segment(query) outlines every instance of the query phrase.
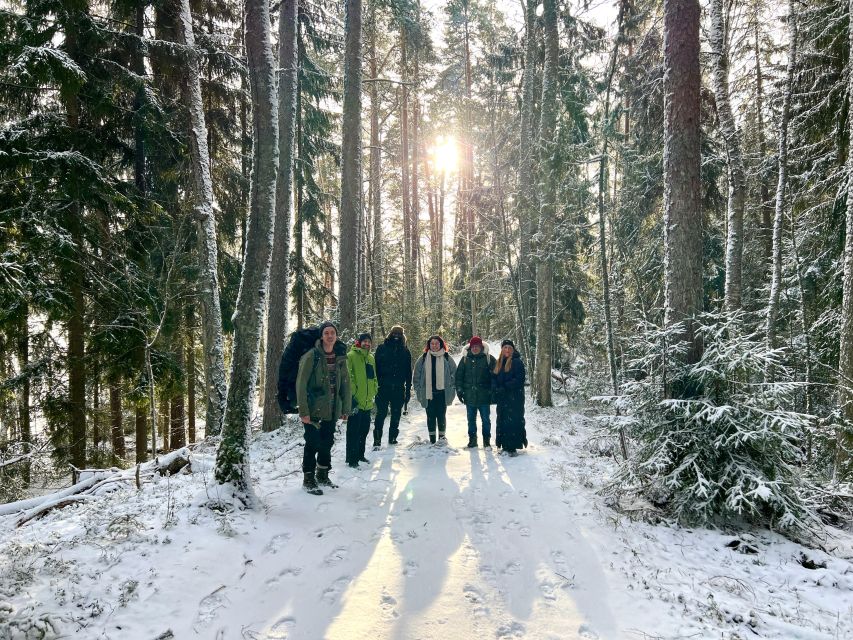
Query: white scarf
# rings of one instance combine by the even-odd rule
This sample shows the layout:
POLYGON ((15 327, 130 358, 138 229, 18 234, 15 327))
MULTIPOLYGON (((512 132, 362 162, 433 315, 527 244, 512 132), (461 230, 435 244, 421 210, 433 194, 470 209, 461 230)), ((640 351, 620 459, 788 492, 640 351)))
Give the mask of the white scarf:
POLYGON ((445 370, 443 358, 446 352, 443 348, 438 351, 428 351, 425 358, 425 368, 426 396, 427 400, 433 399, 432 378, 432 368, 433 358, 429 356, 435 356, 436 360, 440 362, 441 366, 438 366, 436 372, 436 388, 440 390, 445 390, 445 370))

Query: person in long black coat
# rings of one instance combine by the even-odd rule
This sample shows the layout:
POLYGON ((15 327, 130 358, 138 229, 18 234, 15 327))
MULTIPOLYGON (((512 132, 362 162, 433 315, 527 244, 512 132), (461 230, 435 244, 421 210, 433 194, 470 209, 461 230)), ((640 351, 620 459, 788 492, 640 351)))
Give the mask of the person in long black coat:
POLYGON ((512 456, 517 455, 517 450, 527 446, 524 412, 525 399, 524 388, 526 373, 524 364, 512 341, 508 339, 502 342, 500 356, 497 361, 492 376, 492 390, 497 400, 496 413, 496 445, 512 456))

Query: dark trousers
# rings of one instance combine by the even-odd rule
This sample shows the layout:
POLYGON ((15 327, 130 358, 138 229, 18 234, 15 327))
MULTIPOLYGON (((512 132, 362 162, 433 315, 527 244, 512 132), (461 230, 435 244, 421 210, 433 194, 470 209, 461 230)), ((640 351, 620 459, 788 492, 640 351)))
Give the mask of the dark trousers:
POLYGON ((374 445, 379 445, 382 439, 384 423, 390 405, 391 414, 388 435, 389 442, 396 440, 399 434, 399 425, 405 398, 404 385, 385 385, 379 387, 376 399, 376 412, 373 435, 374 445))
POLYGON ((318 466, 322 468, 331 468, 331 449, 334 443, 335 421, 323 421, 315 420, 313 424, 304 424, 304 437, 305 441, 302 467, 304 472, 313 473, 318 466), (314 425, 319 423, 319 428, 314 425))
POLYGON ((429 433, 434 435, 437 428, 440 435, 444 435, 446 430, 446 404, 445 391, 434 392, 434 398, 427 401, 426 413, 427 415, 427 425, 429 433))
POLYGON ((491 435, 490 405, 486 404, 481 406, 470 405, 466 405, 469 438, 476 438, 477 434, 476 419, 477 414, 480 414, 482 425, 482 434, 484 439, 489 439, 491 435))
POLYGON ((360 410, 355 414, 350 416, 347 421, 346 434, 346 455, 345 459, 347 463, 357 462, 361 459, 365 457, 366 439, 370 428, 370 419, 371 415, 369 410, 360 410))

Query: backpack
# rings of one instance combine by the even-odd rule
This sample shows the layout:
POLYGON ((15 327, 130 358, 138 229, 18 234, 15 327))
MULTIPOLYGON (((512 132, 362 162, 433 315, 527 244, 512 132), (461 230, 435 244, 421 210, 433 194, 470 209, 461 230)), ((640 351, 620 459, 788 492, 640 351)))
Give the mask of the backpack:
POLYGON ((296 382, 300 360, 304 354, 315 347, 316 341, 320 339, 320 331, 318 327, 310 327, 292 332, 289 337, 280 362, 278 377, 278 389, 277 400, 282 412, 286 414, 298 414, 298 404, 296 390, 296 382))

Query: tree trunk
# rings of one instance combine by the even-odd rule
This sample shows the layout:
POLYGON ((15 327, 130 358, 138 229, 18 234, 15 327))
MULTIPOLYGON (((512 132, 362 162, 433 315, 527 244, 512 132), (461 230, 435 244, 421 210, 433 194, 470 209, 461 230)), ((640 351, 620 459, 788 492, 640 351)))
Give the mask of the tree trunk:
POLYGON ((766 264, 770 264, 772 255, 772 221, 773 207, 770 202, 768 178, 764 166, 767 159, 767 144, 764 130, 763 81, 759 35, 759 18, 757 12, 754 18, 754 45, 756 72, 756 93, 757 133, 759 144, 759 166, 760 196, 761 200, 760 207, 761 214, 760 227, 763 240, 763 251, 766 264))
POLYGON ((187 440, 190 444, 196 442, 197 437, 196 430, 196 404, 195 400, 196 388, 196 371, 194 329, 195 331, 194 318, 192 313, 188 308, 185 318, 186 358, 187 404, 187 440))
POLYGON ((101 398, 100 373, 100 367, 97 358, 92 363, 90 378, 91 379, 92 397, 92 410, 91 414, 92 432, 92 440, 93 450, 97 451, 103 438, 101 427, 101 411, 100 402, 101 398))
MULTIPOLYGON (((135 410, 135 460, 137 464, 148 460, 148 426, 146 412, 150 410, 145 401, 137 400, 135 410)), ((137 348, 136 359, 137 369, 143 373, 146 378, 148 374, 146 351, 145 347, 141 345, 137 348)), ((149 385, 149 396, 150 398, 150 382, 149 385)))
MULTIPOLYGON (((30 403, 31 399, 31 388, 29 375, 24 375, 19 392, 18 412, 20 437, 26 448, 26 453, 30 453, 32 449, 32 437, 30 403)), ((18 367, 20 374, 26 374, 29 366, 29 307, 27 301, 22 299, 18 312, 17 344, 16 345, 18 367)), ((31 463, 29 458, 22 463, 22 479, 25 485, 29 487, 31 463)))
POLYGON ((247 0, 245 6, 245 37, 253 110, 253 155, 248 232, 240 288, 234 314, 234 343, 228 392, 220 446, 217 453, 216 478, 222 484, 230 484, 234 497, 246 506, 253 506, 255 501, 249 469, 249 437, 258 375, 259 345, 268 284, 276 194, 276 179, 278 168, 278 106, 276 98, 275 65, 271 47, 269 5, 265 0, 247 0))
POLYGON ((226 392, 223 337, 218 278, 218 260, 216 238, 216 224, 213 207, 213 194, 205 117, 202 100, 198 55, 196 51, 189 0, 180 0, 180 15, 177 21, 179 40, 186 48, 186 68, 183 77, 183 91, 188 110, 190 130, 190 149, 194 187, 194 215, 197 222, 199 285, 201 303, 201 318, 204 353, 205 378, 207 395, 206 416, 206 433, 216 435, 221 429, 226 392))
POLYGON ((712 77, 720 128, 727 150, 728 177, 729 189, 727 211, 726 267, 725 288, 725 308, 730 313, 740 311, 742 304, 743 219, 746 193, 746 180, 741 147, 740 133, 735 122, 731 106, 729 87, 729 60, 727 30, 724 20, 723 0, 710 0, 710 24, 709 41, 714 62, 712 77))
MULTIPOLYGON (((787 181, 788 130, 798 43, 798 28, 795 1, 791 0, 789 4, 789 33, 788 64, 783 96, 778 145, 778 179, 776 192, 772 244, 771 283, 767 313, 766 336, 768 348, 773 349, 776 345, 776 336, 779 302, 782 283, 782 241, 787 181)), ((773 373, 771 369, 767 374, 768 381, 773 379, 773 373)), ((844 333, 842 329, 842 348, 844 344, 844 333)), ((847 282, 845 277, 845 288, 847 282)))
MULTIPOLYGON (((296 106, 295 113, 296 119, 295 123, 296 129, 295 137, 296 155, 296 162, 294 169, 295 204, 294 217, 294 257, 295 263, 294 283, 293 287, 296 306, 297 329, 301 330, 304 326, 306 317, 306 301, 303 245, 303 186, 302 171, 304 171, 302 137, 303 123, 301 82, 297 73, 296 106)), ((302 38, 301 23, 297 22, 297 36, 298 60, 302 60, 305 54, 302 38)))
MULTIPOLYGON (((186 445, 184 392, 183 385, 177 385, 177 392, 172 394, 170 412, 170 444, 173 449, 179 449, 186 445)), ((185 371, 185 346, 183 338, 184 334, 183 326, 179 323, 176 328, 171 343, 174 354, 176 369, 185 371)))
POLYGON ((171 450, 170 408, 170 402, 165 391, 161 391, 159 415, 160 424, 160 428, 162 435, 162 445, 163 451, 167 452, 171 450))
POLYGON ((412 234, 409 169, 409 129, 408 106, 409 99, 408 88, 408 70, 407 45, 404 29, 401 28, 400 39, 401 61, 401 85, 399 91, 400 98, 401 172, 401 188, 403 227, 403 259, 404 285, 402 294, 403 304, 403 317, 405 322, 416 317, 414 303, 417 297, 414 281, 415 266, 411 259, 412 253, 412 234))
MULTIPOLYGON (((419 85, 419 50, 415 46, 413 66, 414 73, 413 80, 413 90, 411 95, 412 107, 411 136, 411 164, 410 185, 411 189, 410 210, 410 223, 411 227, 410 234, 410 260, 413 270, 417 269, 420 273, 420 216, 418 174, 419 150, 419 124, 420 112, 417 89, 419 85)), ((413 295, 413 300, 417 300, 417 296, 413 295)))
POLYGON ((272 259, 270 270, 270 294, 267 310, 267 322, 265 368, 266 372, 262 429, 266 433, 280 427, 282 415, 277 402, 278 369, 288 333, 290 272, 289 267, 290 235, 292 204, 294 134, 296 99, 297 58, 296 31, 298 0, 282 0, 279 19, 279 91, 278 95, 279 117, 279 164, 276 182, 276 210, 272 259))
POLYGON ((538 261, 536 274, 537 294, 537 315, 535 383, 536 401, 539 406, 546 407, 552 406, 551 382, 552 356, 554 346, 553 333, 553 233, 556 208, 558 149, 555 143, 558 105, 557 101, 558 85, 559 41, 557 9, 556 0, 543 0, 543 18, 545 38, 545 57, 541 104, 541 120, 539 140, 540 158, 542 169, 540 203, 538 261))
MULTIPOLYGON (((361 204, 361 83, 362 79, 361 54, 362 29, 361 22, 362 0, 345 0, 345 44, 341 160, 342 165, 341 176, 340 228, 344 230, 357 229, 361 204)), ((356 289, 357 275, 355 267, 356 261, 356 233, 342 232, 340 236, 339 252, 339 294, 340 330, 346 335, 352 335, 356 328, 356 289)))
POLYGON ((700 7, 697 0, 664 0, 664 136, 664 231, 665 325, 684 322, 683 339, 689 344, 686 363, 697 363, 702 353, 701 340, 695 329, 695 316, 702 311, 703 297, 702 263, 703 229, 700 187, 700 85, 699 40, 700 7))
POLYGON ((535 342, 535 331, 534 316, 536 309, 535 284, 535 266, 532 248, 532 238, 535 232, 538 216, 538 197, 536 191, 536 145, 530 144, 535 138, 534 112, 535 106, 536 43, 535 32, 537 0, 527 0, 525 4, 525 49, 519 146, 518 187, 518 203, 517 207, 519 231, 519 261, 518 270, 522 321, 520 329, 525 335, 524 342, 529 350, 535 342))
POLYGON ((117 376, 112 376, 109 382, 110 419, 111 431, 111 441, 113 454, 117 457, 123 459, 126 457, 126 449, 125 445, 122 415, 121 393, 120 378, 117 376))
MULTIPOLYGON (((839 406, 847 427, 853 422, 853 153, 848 149, 847 162, 848 183, 846 208, 846 226, 844 251, 843 299, 841 312, 839 370, 838 386, 839 392, 839 406)), ((851 448, 853 444, 853 432, 843 426, 839 431, 839 445, 840 461, 849 461, 851 448)), ((848 27, 848 46, 853 48, 853 20, 848 27)), ((848 74, 848 95, 853 95, 853 74, 848 74)), ((853 118, 848 116, 848 132, 853 136, 853 118)), ((794 17, 794 0, 790 0, 791 13, 794 17)), ((849 0, 849 9, 853 12, 853 0, 849 0)), ((790 86, 786 94, 790 95, 790 86)))
MULTIPOLYGON (((373 254, 371 264, 374 297, 377 302, 376 307, 381 306, 384 299, 385 282, 384 247, 383 231, 381 215, 381 160, 379 116, 380 106, 378 88, 378 82, 375 80, 370 83, 370 140, 369 197, 372 214, 373 236, 373 254)), ((371 78, 376 79, 379 74, 376 44, 377 29, 376 18, 376 2, 371 2, 371 8, 369 54, 371 78)), ((374 314, 381 314, 381 309, 374 307, 374 314)))

